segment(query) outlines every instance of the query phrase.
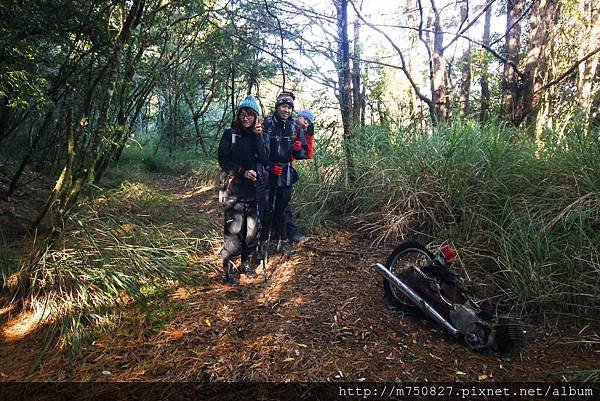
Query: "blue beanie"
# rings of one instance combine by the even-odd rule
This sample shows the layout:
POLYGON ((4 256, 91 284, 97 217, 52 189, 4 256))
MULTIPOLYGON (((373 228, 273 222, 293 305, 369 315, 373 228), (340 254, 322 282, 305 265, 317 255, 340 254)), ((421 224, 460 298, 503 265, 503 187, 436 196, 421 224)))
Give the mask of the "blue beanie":
POLYGON ((306 118, 312 125, 314 122, 314 115, 310 110, 306 109, 305 109, 298 113, 298 117, 302 117, 306 118))
POLYGON ((255 97, 251 95, 247 95, 243 100, 238 106, 237 109, 236 114, 240 113, 241 109, 246 108, 247 108, 253 111, 259 116, 261 115, 260 108, 260 107, 255 97))

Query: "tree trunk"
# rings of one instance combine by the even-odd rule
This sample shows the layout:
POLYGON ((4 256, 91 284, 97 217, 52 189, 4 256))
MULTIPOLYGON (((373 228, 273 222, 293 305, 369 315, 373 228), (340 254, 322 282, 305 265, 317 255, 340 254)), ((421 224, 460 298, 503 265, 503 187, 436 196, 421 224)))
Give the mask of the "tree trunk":
MULTIPOLYGON (((471 41, 467 39, 467 47, 461 61, 461 70, 460 89, 459 104, 461 117, 464 118, 469 114, 470 110, 469 99, 471 83, 471 41)), ((467 0, 462 1, 460 6, 461 14, 461 20, 463 23, 468 23, 468 4, 467 0)), ((464 35, 468 38, 469 37, 468 30, 464 35)), ((488 7, 489 10, 492 7, 488 7)))
MULTIPOLYGON (((419 59, 418 54, 418 46, 417 42, 419 39, 419 34, 416 32, 411 32, 408 37, 409 45, 409 54, 407 58, 407 69, 410 76, 418 76, 418 72, 416 71, 415 64, 419 59)), ((409 87, 407 90, 407 96, 409 104, 409 113, 408 117, 410 122, 414 121, 419 112, 421 105, 420 101, 413 87, 409 87)), ((416 14, 413 10, 414 6, 412 2, 407 0, 402 12, 406 15, 407 24, 411 26, 420 26, 421 21, 416 18, 416 14)))
POLYGON ((38 145, 40 141, 46 134, 46 132, 51 125, 54 114, 54 110, 57 106, 61 97, 61 89, 66 83, 68 74, 66 72, 69 61, 65 61, 60 67, 59 72, 48 93, 48 98, 52 100, 49 111, 46 114, 43 122, 36 135, 31 142, 30 147, 15 174, 8 189, 7 194, 9 197, 13 194, 24 171, 27 166, 31 161, 38 145))
POLYGON ((354 23, 354 42, 352 66, 352 92, 353 96, 352 107, 352 122, 354 127, 359 126, 361 119, 361 106, 362 102, 361 97, 361 79, 360 75, 361 69, 360 58, 361 54, 359 38, 360 40, 360 24, 357 19, 354 23))
MULTIPOLYGON (((61 204, 58 208, 58 215, 56 219, 57 222, 62 222, 64 210, 63 203, 68 200, 67 193, 70 190, 72 182, 72 172, 74 157, 75 142, 73 133, 72 112, 72 104, 67 104, 65 127, 67 135, 67 156, 65 165, 48 199, 33 224, 33 228, 37 228, 43 219, 51 209, 60 196, 61 199, 61 204)), ((56 224, 52 223, 52 228, 57 229, 56 224)))
POLYGON ((379 123, 380 125, 384 125, 386 124, 388 120, 387 115, 380 99, 378 99, 377 102, 377 112, 379 116, 379 123))
MULTIPOLYGON (((360 103, 360 123, 363 128, 366 126, 366 85, 363 84, 361 88, 360 103)), ((365 73, 368 74, 368 72, 365 73)))
POLYGON ((514 121, 516 126, 526 119, 530 128, 535 132, 535 123, 539 107, 540 97, 542 93, 538 90, 543 84, 542 73, 548 66, 548 60, 550 56, 549 45, 553 23, 558 9, 558 0, 538 0, 532 7, 530 19, 530 27, 529 50, 525 59, 525 63, 523 71, 523 75, 518 93, 518 103, 515 112, 514 121))
MULTIPOLYGON (((484 57, 481 75, 481 82, 480 80, 481 88, 480 113, 480 121, 484 121, 487 120, 490 106, 490 91, 488 79, 488 63, 484 57)), ((487 8, 485 13, 483 37, 482 40, 484 46, 489 47, 490 43, 490 30, 491 22, 492 8, 491 6, 487 8)))
POLYGON ((7 107, 8 100, 6 96, 0 96, 0 144, 6 135, 7 137, 8 125, 10 110, 8 106, 7 107))
POLYGON ((343 143, 345 154, 347 169, 347 176, 349 184, 353 184, 355 180, 354 171, 354 166, 351 148, 352 133, 351 112, 352 107, 351 100, 351 88, 350 65, 349 49, 348 28, 348 17, 347 12, 348 0, 333 0, 337 13, 338 43, 338 61, 337 65, 338 73, 338 90, 339 88, 338 100, 340 104, 341 110, 343 130, 343 143))
POLYGON ((109 108, 112 102, 115 89, 119 76, 119 66, 123 49, 126 43, 129 39, 133 30, 139 23, 144 10, 145 0, 133 0, 129 12, 125 18, 124 6, 121 10, 122 20, 122 26, 115 40, 112 54, 107 64, 108 78, 108 83, 106 91, 99 109, 97 126, 93 133, 92 139, 86 150, 85 159, 83 166, 83 170, 78 172, 78 176, 73 181, 69 192, 65 195, 62 216, 66 217, 70 211, 75 205, 80 194, 94 179, 95 171, 95 167, 103 154, 102 149, 102 137, 110 130, 108 114, 109 108))
MULTIPOLYGON (((540 143, 541 140, 544 133, 544 127, 550 127, 561 135, 560 129, 553 125, 553 111, 555 110, 554 101, 556 93, 556 87, 550 87, 541 94, 538 109, 536 113, 536 119, 531 126, 531 131, 535 132, 536 142, 540 143)), ((547 66, 544 70, 540 71, 541 78, 544 82, 548 82, 557 75, 556 66, 556 62, 551 59, 547 66)), ((549 46, 549 50, 550 54, 554 54, 556 45, 555 41, 550 41, 549 46)))
POLYGON ((236 75, 235 69, 235 65, 232 61, 230 68, 231 77, 231 81, 230 86, 231 84, 230 91, 230 100, 234 117, 235 117, 236 104, 235 91, 235 73, 236 75))
POLYGON ((183 93, 183 98, 189 109, 194 123, 194 127, 196 135, 196 145, 200 145, 204 154, 208 156, 208 151, 204 142, 203 135, 203 127, 201 127, 200 120, 208 110, 214 98, 216 81, 213 79, 209 93, 205 95, 199 108, 195 108, 193 94, 191 95, 186 92, 183 93))
POLYGON ((27 166, 31 161, 38 145, 40 141, 43 137, 51 124, 54 113, 54 107, 49 111, 47 112, 44 120, 41 126, 38 130, 30 145, 29 149, 25 155, 22 161, 14 175, 7 191, 7 196, 11 197, 17 187, 19 181, 27 166))
MULTIPOLYGON (((596 53, 594 56, 579 65, 577 84, 577 97, 579 105, 585 124, 589 124, 591 119, 593 119, 592 110, 594 79, 599 65, 600 53, 596 53)), ((580 0, 580 10, 586 24, 585 32, 583 36, 584 40, 578 51, 579 59, 582 59, 587 54, 593 51, 599 45, 600 39, 600 8, 599 8, 594 0, 580 0)))
POLYGON ((436 8, 435 0, 431 0, 432 9, 434 14, 433 27, 434 28, 433 37, 432 68, 432 100, 434 107, 433 125, 436 125, 443 121, 447 120, 449 116, 449 109, 447 91, 445 83, 445 62, 444 57, 443 34, 439 10, 436 8))
POLYGON ((109 146, 96 164, 95 168, 97 172, 95 179, 96 184, 100 183, 111 161, 121 150, 130 134, 130 126, 127 122, 128 116, 129 106, 128 102, 132 102, 130 87, 137 67, 141 60, 145 47, 140 44, 133 55, 134 45, 128 46, 126 56, 124 61, 125 69, 120 87, 118 102, 118 108, 116 124, 117 128, 109 146))
MULTIPOLYGON (((146 86, 145 90, 140 93, 135 105, 133 116, 130 121, 128 127, 127 132, 129 133, 133 132, 135 122, 139 119, 143 119, 143 117, 140 117, 143 109, 146 104, 147 97, 151 91, 152 86, 151 82, 155 82, 154 77, 146 86)), ((128 138, 128 136, 125 136, 119 145, 114 155, 114 161, 117 162, 120 160, 128 138)))
POLYGON ((515 117, 518 87, 519 86, 517 73, 515 69, 519 62, 519 54, 521 31, 521 26, 518 20, 521 16, 523 9, 523 0, 506 0, 507 13, 506 28, 505 58, 507 62, 504 65, 502 89, 502 115, 510 121, 514 121, 515 117))

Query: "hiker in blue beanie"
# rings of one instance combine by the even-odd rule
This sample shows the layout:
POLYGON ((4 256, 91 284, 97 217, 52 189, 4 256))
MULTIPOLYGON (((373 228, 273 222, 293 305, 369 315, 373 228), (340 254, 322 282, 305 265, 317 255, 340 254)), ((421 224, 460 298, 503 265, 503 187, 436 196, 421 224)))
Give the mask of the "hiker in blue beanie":
POLYGON ((223 280, 226 284, 235 285, 238 281, 234 274, 234 258, 241 254, 241 268, 240 272, 251 278, 256 276, 254 261, 258 240, 258 233, 259 227, 257 214, 258 202, 266 196, 267 185, 269 177, 267 167, 269 163, 268 156, 268 141, 265 140, 260 118, 261 112, 255 96, 248 95, 237 107, 236 114, 230 129, 225 130, 219 144, 218 153, 218 161, 221 168, 221 191, 220 196, 224 209, 224 242, 220 255, 223 260, 223 280))
MULTIPOLYGON (((296 121, 295 128, 298 131, 302 131, 307 141, 307 159, 311 159, 314 155, 314 120, 315 118, 313 112, 308 109, 304 109, 297 114, 295 121, 296 121)), ((292 244, 297 243, 302 243, 308 240, 308 237, 300 233, 299 228, 296 223, 291 208, 291 203, 285 210, 284 215, 286 222, 286 229, 289 239, 292 244)))

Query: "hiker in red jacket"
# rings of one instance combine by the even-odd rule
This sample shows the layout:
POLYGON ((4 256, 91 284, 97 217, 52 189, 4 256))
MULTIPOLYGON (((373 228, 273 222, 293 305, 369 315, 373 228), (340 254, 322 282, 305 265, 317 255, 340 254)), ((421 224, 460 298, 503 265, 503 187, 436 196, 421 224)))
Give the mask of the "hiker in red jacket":
MULTIPOLYGON (((296 121, 296 130, 303 133, 306 139, 307 145, 307 159, 311 159, 314 155, 314 115, 309 109, 304 109, 297 114, 296 121)), ((286 229, 290 243, 301 243, 307 241, 308 237, 300 233, 299 229, 295 221, 290 205, 289 204, 284 213, 286 224, 286 229)))

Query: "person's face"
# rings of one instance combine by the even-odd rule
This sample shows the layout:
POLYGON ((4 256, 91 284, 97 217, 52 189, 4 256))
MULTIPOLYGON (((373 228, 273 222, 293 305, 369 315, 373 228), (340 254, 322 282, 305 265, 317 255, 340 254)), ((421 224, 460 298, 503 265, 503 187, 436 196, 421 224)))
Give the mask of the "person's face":
POLYGON ((255 118, 256 116, 251 112, 247 110, 243 109, 242 109, 239 114, 239 120, 241 124, 244 128, 249 128, 254 126, 255 122, 255 118))
POLYGON ((310 123, 308 119, 303 116, 299 116, 297 120, 299 126, 302 128, 306 129, 310 123))
POLYGON ((293 109, 289 104, 283 103, 277 107, 277 112, 280 118, 284 120, 287 120, 291 115, 291 113, 293 109))

